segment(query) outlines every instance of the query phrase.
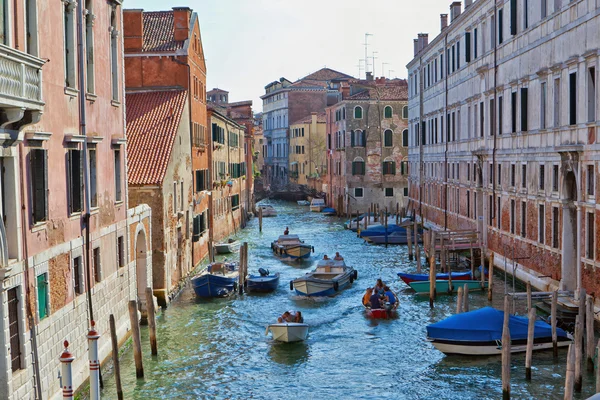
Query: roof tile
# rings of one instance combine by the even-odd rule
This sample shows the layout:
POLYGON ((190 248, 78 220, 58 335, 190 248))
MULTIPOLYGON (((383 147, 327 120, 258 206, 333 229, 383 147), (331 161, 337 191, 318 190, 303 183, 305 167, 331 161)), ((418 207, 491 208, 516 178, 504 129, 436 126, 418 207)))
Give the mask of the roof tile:
POLYGON ((183 48, 184 41, 176 41, 174 38, 174 16, 172 11, 158 11, 154 12, 143 12, 143 44, 142 51, 147 52, 151 52, 174 51, 183 48))

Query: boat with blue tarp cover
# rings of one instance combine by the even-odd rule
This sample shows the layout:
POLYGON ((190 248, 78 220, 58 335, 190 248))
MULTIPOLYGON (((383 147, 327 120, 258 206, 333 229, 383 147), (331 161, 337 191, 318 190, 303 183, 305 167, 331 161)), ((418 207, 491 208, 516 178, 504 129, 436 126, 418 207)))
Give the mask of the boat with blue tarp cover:
POLYGON ((304 276, 296 279, 290 282, 290 289, 295 290, 298 295, 319 297, 322 296, 331 296, 351 285, 357 278, 357 271, 345 264, 343 260, 334 260, 328 259, 326 260, 320 260, 315 270, 308 273, 304 276))
POLYGON ((266 270, 262 268, 259 268, 259 275, 249 275, 247 278, 246 288, 248 292, 271 292, 277 289, 279 282, 280 274, 278 273, 271 275, 269 270, 266 270))
MULTIPOLYGON (((373 244, 404 245, 408 243, 408 239, 406 231, 400 231, 389 232, 386 238, 385 232, 382 236, 372 236, 363 238, 373 244)), ((415 236, 413 232, 411 235, 412 243, 415 243, 415 236)), ((422 243, 421 237, 419 237, 419 243, 422 243)))
POLYGON ((235 291, 239 274, 237 262, 218 262, 207 265, 209 266, 199 274, 190 279, 195 293, 199 297, 203 298, 222 297, 226 297, 235 291))
MULTIPOLYGON (((370 241, 372 237, 385 237, 387 231, 388 237, 392 234, 397 232, 406 235, 407 227, 394 224, 388 224, 387 228, 383 225, 379 225, 371 227, 360 232, 359 237, 370 241)), ((423 234, 423 230, 419 228, 418 232, 419 236, 423 234)), ((412 237, 414 239, 414 233, 412 237)))
MULTIPOLYGON (((504 312, 490 307, 486 307, 481 309, 454 315, 444 320, 427 326, 427 338, 437 349, 446 354, 481 355, 494 355, 501 354, 502 346, 502 336, 504 312)), ((511 338, 511 353, 526 351, 528 327, 529 322, 527 317, 522 317, 514 315, 509 315, 509 326, 511 338)), ((535 322, 533 351, 553 348, 551 326, 543 321, 539 320, 535 322)), ((572 335, 557 327, 558 347, 567 346, 572 343, 572 335)))
MULTIPOLYGON (((413 282, 418 281, 429 281, 429 274, 424 273, 418 274, 412 274, 400 272, 396 274, 408 285, 413 282)), ((473 279, 472 275, 470 271, 466 271, 462 272, 452 272, 451 275, 452 280, 471 280, 473 279)), ((436 273, 436 280, 449 280, 449 274, 447 273, 436 273)))
POLYGON ((327 216, 335 216, 336 214, 336 210, 333 208, 327 207, 322 210, 322 213, 327 216))

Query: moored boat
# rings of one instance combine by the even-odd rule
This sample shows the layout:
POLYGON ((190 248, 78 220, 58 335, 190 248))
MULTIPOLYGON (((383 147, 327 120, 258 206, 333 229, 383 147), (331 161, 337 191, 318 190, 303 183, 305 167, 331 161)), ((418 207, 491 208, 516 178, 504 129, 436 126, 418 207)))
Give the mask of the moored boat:
POLYGON ((239 248, 239 242, 232 239, 230 239, 226 242, 222 243, 218 243, 214 245, 215 250, 217 254, 226 254, 231 253, 235 251, 235 249, 239 248))
POLYGON ((325 199, 313 198, 310 204, 310 211, 313 212, 321 212, 325 206, 325 199))
MULTIPOLYGON (((397 275, 409 286, 411 282, 420 281, 429 281, 429 274, 425 273, 417 274, 413 274, 403 273, 399 272, 397 275)), ((465 271, 463 272, 452 272, 451 274, 452 280, 472 280, 472 276, 470 271, 465 271)), ((449 280, 449 274, 447 273, 436 273, 436 280, 449 280)))
POLYGON ((307 338, 309 325, 308 324, 302 323, 285 322, 281 323, 272 324, 268 325, 265 334, 271 331, 273 340, 289 343, 290 342, 294 342, 303 341, 307 338))
POLYGON ((298 205, 303 206, 308 206, 310 205, 310 201, 306 200, 298 200, 297 203, 298 205))
POLYGON ((199 297, 205 298, 218 297, 226 297, 235 291, 237 283, 239 272, 237 267, 237 263, 212 263, 204 270, 199 274, 190 279, 195 293, 199 297))
POLYGON ((271 248, 275 254, 282 257, 288 257, 294 259, 304 259, 310 257, 311 250, 314 253, 314 247, 301 241, 297 235, 281 235, 278 239, 271 243, 271 248))
POLYGON ((336 210, 333 208, 331 208, 327 207, 329 208, 324 208, 322 211, 323 214, 327 216, 335 216, 336 214, 336 210))
POLYGON ((298 295, 309 296, 331 296, 351 285, 357 278, 357 271, 353 268, 346 265, 343 260, 320 260, 316 269, 308 273, 304 276, 296 279, 290 282, 290 289, 295 291, 298 295))
MULTIPOLYGON (((404 245, 408 243, 407 233, 402 231, 395 231, 388 234, 386 239, 385 233, 381 236, 371 236, 364 239, 369 241, 370 243, 380 245, 378 244, 399 245, 404 245)), ((415 237, 413 232, 411 235, 412 243, 415 243, 415 237)), ((419 243, 423 242, 419 237, 419 243)))
POLYGON ((259 205, 260 209, 262 209, 262 216, 265 217, 276 217, 277 215, 277 213, 275 209, 270 205, 259 205))
MULTIPOLYGON (((462 280, 452 283, 452 293, 457 292, 459 287, 464 287, 465 284, 468 285, 469 291, 475 291, 482 290, 482 285, 481 281, 469 280, 462 280)), ((429 294, 430 290, 430 281, 413 281, 408 285, 419 294, 429 294)), ((435 280, 437 294, 449 293, 449 280, 435 280)), ((484 281, 484 288, 488 288, 488 281, 484 281)))
POLYGON ((269 271, 262 268, 258 270, 260 275, 248 275, 247 281, 246 288, 248 292, 271 292, 277 289, 279 282, 280 274, 276 273, 271 276, 269 271))
MULTIPOLYGON (((427 338, 437 349, 446 354, 479 355, 500 355, 502 350, 502 337, 504 312, 490 307, 486 307, 481 309, 455 315, 434 324, 427 326, 427 338)), ((511 352, 515 353, 526 351, 528 327, 529 323, 527 317, 509 315, 509 326, 511 337, 511 352)), ((544 321, 536 321, 534 328, 534 341, 533 350, 540 350, 552 348, 552 327, 544 321)), ((558 347, 568 346, 572 341, 572 337, 562 329, 556 328, 558 347)))

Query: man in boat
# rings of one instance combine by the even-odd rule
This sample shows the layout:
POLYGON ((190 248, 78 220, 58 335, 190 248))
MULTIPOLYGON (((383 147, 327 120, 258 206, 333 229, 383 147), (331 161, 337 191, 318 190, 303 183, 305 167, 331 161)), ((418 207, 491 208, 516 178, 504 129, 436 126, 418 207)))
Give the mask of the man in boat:
POLYGON ((326 254, 325 254, 323 258, 323 260, 330 260, 326 254))
POLYGON ((344 259, 340 254, 339 252, 336 252, 336 254, 334 258, 334 260, 339 261, 343 261, 344 259))
POLYGON ((387 285, 384 288, 385 292, 384 297, 385 295, 386 305, 386 310, 391 311, 396 303, 397 300, 394 294, 387 285))
POLYGON ((373 293, 373 289, 369 287, 370 288, 367 288, 365 293, 363 296, 362 302, 365 307, 369 307, 370 305, 370 299, 373 293))
POLYGON ((289 312, 291 311, 285 311, 278 319, 278 323, 285 323, 294 322, 294 316, 289 312))
POLYGON ((284 235, 288 235, 289 233, 289 227, 286 227, 285 232, 284 230, 284 235))
POLYGON ((371 310, 377 309, 381 309, 382 308, 380 299, 380 295, 377 291, 373 291, 375 292, 371 295, 370 300, 371 310))

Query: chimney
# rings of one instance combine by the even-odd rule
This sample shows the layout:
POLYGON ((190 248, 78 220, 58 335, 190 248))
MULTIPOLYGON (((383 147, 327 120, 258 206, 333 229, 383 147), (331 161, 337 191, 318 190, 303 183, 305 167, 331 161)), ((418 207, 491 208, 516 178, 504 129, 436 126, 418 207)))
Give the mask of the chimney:
POLYGON ((419 51, 419 46, 418 39, 414 39, 413 41, 414 49, 414 55, 415 57, 418 53, 419 51))
POLYGON ((472 0, 465 0, 465 10, 470 6, 472 5, 472 0))
POLYGON ((368 71, 366 73, 366 80, 369 81, 373 81, 373 76, 372 72, 368 71))
POLYGON ((187 7, 173 7, 174 27, 174 41, 183 41, 187 39, 188 40, 191 9, 187 7))
POLYGON ((428 34, 426 33, 420 33, 419 35, 418 33, 418 37, 419 47, 418 45, 419 52, 428 46, 428 34))
POLYGON ((455 19, 459 17, 461 13, 461 2, 457 1, 454 1, 450 6, 451 23, 452 23, 456 20, 455 19))
POLYGON ((312 125, 316 125, 317 123, 317 112, 312 112, 311 115, 312 125))
POLYGON ((143 44, 143 9, 127 9, 123 11, 123 27, 124 31, 123 35, 124 39, 124 52, 138 52, 142 50, 143 44))
POLYGON ((447 29, 448 23, 448 14, 440 14, 441 28, 442 32, 446 27, 447 29))

